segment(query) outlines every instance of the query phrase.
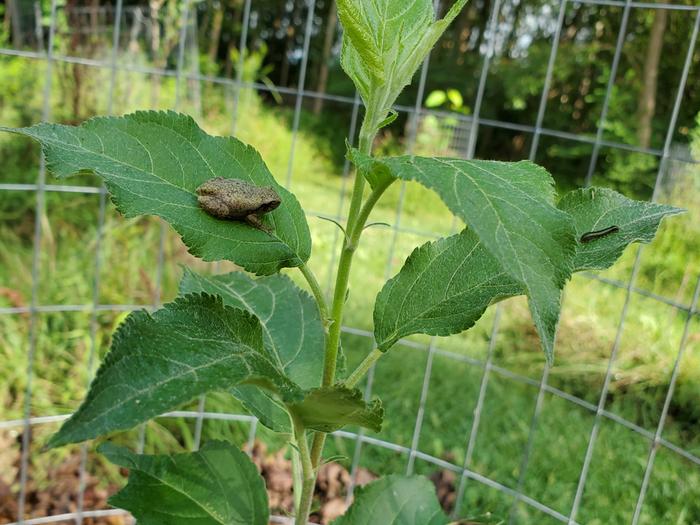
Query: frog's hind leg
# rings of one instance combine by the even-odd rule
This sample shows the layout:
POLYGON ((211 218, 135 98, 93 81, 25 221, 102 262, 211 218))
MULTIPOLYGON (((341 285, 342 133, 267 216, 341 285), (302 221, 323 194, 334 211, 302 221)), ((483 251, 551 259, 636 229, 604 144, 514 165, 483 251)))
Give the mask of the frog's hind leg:
POLYGON ((273 230, 262 222, 259 216, 254 214, 250 214, 245 217, 245 222, 251 226, 267 233, 272 233, 273 230))

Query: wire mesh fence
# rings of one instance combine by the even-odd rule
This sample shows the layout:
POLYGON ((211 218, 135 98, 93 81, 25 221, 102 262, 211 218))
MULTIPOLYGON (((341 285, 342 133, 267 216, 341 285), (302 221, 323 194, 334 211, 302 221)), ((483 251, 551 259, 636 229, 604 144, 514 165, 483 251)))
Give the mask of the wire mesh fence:
MULTIPOLYGON (((402 339, 394 353, 411 352, 421 370, 404 389, 412 419, 407 435, 393 434, 390 408, 387 434, 375 435, 362 430, 338 431, 330 447, 348 457, 352 481, 346 497, 350 500, 359 467, 383 457, 388 471, 453 473, 452 516, 465 516, 469 506, 496 502, 508 523, 596 523, 658 523, 659 517, 645 506, 659 461, 679 457, 684 470, 674 472, 675 479, 700 477, 700 446, 681 429, 666 437, 677 382, 694 362, 687 358, 697 341, 700 279, 696 260, 691 260, 675 295, 649 284, 644 263, 647 248, 634 248, 622 274, 584 274, 579 290, 603 290, 600 301, 612 301, 619 307, 608 323, 610 337, 594 340, 604 347, 588 391, 572 389, 563 372, 540 363, 507 361, 503 354, 537 346, 525 336, 510 335, 507 349, 498 341, 515 328, 511 301, 499 306, 479 324, 472 337, 402 339), (619 408, 612 387, 620 373, 618 362, 628 334, 639 330, 651 303, 675 330, 657 327, 673 350, 658 373, 659 411, 649 417, 619 408), (586 498, 592 477, 618 477, 621 463, 606 467, 600 450, 617 446, 610 439, 610 428, 626 428, 625 440, 636 443, 634 497, 608 503, 623 513, 607 521, 586 498), (566 485, 563 496, 555 498, 531 480, 548 475, 540 457, 551 447, 562 446, 562 440, 577 443, 563 455, 569 474, 552 482, 566 485), (488 461, 490 451, 504 443, 484 441, 485 426, 498 434, 498 421, 518 427, 516 439, 505 443, 512 463, 499 470, 488 461), (558 421, 556 435, 547 408, 559 404, 583 418, 585 431, 574 438, 565 421, 558 421), (523 413, 508 414, 493 400, 505 388, 528 400, 523 413), (464 382, 454 390, 463 396, 456 405, 443 406, 438 392, 448 380, 464 382), (444 432, 458 433, 459 453, 444 449, 439 443, 444 432), (426 426, 432 439, 426 445, 426 426), (458 376, 446 377, 449 368, 458 376)), ((520 2, 497 0, 488 4, 481 43, 474 51, 481 61, 474 78, 456 80, 475 86, 469 112, 425 108, 424 99, 430 90, 431 61, 440 60, 441 47, 427 59, 415 81, 414 99, 395 108, 406 117, 402 148, 409 153, 427 152, 471 158, 484 135, 499 132, 527 138, 520 158, 541 161, 545 151, 565 142, 586 148, 588 161, 577 166, 576 181, 588 186, 599 176, 601 159, 613 151, 656 159, 650 200, 669 199, 668 182, 680 173, 691 181, 690 192, 698 196, 696 160, 677 147, 680 115, 688 89, 697 89, 700 6, 616 0, 532 2, 532 8, 545 18, 549 47, 541 66, 534 122, 506 121, 484 113, 491 69, 503 59, 503 26, 520 2), (657 145, 618 140, 606 132, 620 119, 615 105, 624 53, 636 33, 631 26, 637 14, 668 11, 685 24, 687 47, 675 50, 680 69, 672 92, 661 94, 670 101, 665 130, 657 145), (553 82, 567 17, 584 8, 615 10, 616 34, 596 127, 588 133, 549 127, 547 117, 556 95, 553 82)), ((279 96, 287 102, 287 136, 276 176, 306 204, 312 228, 317 214, 342 221, 347 203, 348 161, 336 186, 337 200, 314 199, 315 185, 301 179, 300 148, 306 147, 305 108, 321 99, 328 114, 345 107, 347 136, 354 140, 361 111, 359 96, 309 89, 310 46, 323 34, 315 0, 295 4, 290 19, 301 36, 292 48, 288 74, 297 80, 277 87, 246 70, 247 53, 230 54, 231 74, 211 74, 200 57, 198 22, 212 10, 187 0, 173 3, 165 15, 148 5, 77 6, 54 1, 15 8, 8 18, 16 37, 0 49, 0 59, 12 57, 37 65, 28 96, 41 98, 41 120, 56 120, 56 90, 71 72, 73 91, 88 82, 85 70, 97 75, 94 113, 116 114, 137 106, 190 112, 205 125, 213 112, 207 102, 215 86, 223 92, 227 132, 236 133, 248 119, 260 118, 255 97, 279 96), (64 45, 77 37, 90 44, 83 46, 64 45), (89 42, 104 40, 107 33, 110 47, 89 42)), ((86 479, 94 464, 87 445, 80 446, 80 481, 73 512, 33 517, 26 490, 34 457, 40 453, 33 436, 66 419, 77 400, 66 400, 52 413, 37 412, 36 398, 48 384, 36 371, 53 314, 80 315, 87 326, 84 361, 71 364, 86 387, 105 348, 111 322, 122 313, 145 307, 156 308, 173 288, 172 262, 185 258, 165 226, 157 221, 148 222, 148 259, 142 266, 156 269, 145 278, 148 294, 131 294, 132 301, 112 301, 114 259, 128 255, 113 252, 104 238, 115 228, 129 229, 129 223, 115 223, 104 188, 91 183, 53 184, 41 160, 33 182, 2 179, 0 192, 7 200, 27 192, 35 196, 31 257, 28 301, 0 308, 0 316, 26 324, 26 337, 13 343, 23 357, 25 370, 13 388, 21 385, 22 417, 0 417, 0 431, 14 432, 20 452, 15 524, 74 522, 121 514, 118 510, 92 509, 85 503, 86 479), (81 195, 96 200, 94 238, 83 238, 81 270, 92 280, 88 292, 73 295, 70 281, 54 295, 42 292, 55 281, 48 258, 60 257, 47 208, 69 206, 70 200, 81 195), (47 296, 63 298, 60 302, 44 300, 47 296)), ((384 212, 392 230, 371 233, 381 239, 383 264, 377 269, 387 279, 395 273, 410 247, 456 230, 456 222, 425 223, 411 202, 411 189, 403 184, 394 197, 395 208, 384 212)), ((210 421, 244 425, 248 449, 265 432, 250 415, 209 409, 210 397, 201 397, 191 409, 162 415, 161 420, 178 420, 192 425, 190 447, 197 450, 210 421)), ((258 32, 271 5, 244 0, 239 8, 240 28, 230 48, 251 49, 250 30, 258 32)), ((366 398, 385 390, 385 384, 403 377, 389 360, 371 371, 364 386, 366 398)), ((360 315, 342 331, 363 352, 371 350, 372 334, 360 315)), ((330 228, 320 237, 330 256, 325 261, 328 289, 342 236, 330 228)), ((683 499, 671 511, 691 523, 700 518, 687 509, 689 498, 700 496, 697 485, 682 492, 683 499)), ((569 293, 564 299, 563 325, 581 314, 579 301, 569 293)), ((143 451, 148 437, 144 426, 132 436, 135 449, 143 451)), ((70 108, 61 108, 61 118, 81 116, 70 108)), ((665 487, 653 497, 668 497, 665 487)))

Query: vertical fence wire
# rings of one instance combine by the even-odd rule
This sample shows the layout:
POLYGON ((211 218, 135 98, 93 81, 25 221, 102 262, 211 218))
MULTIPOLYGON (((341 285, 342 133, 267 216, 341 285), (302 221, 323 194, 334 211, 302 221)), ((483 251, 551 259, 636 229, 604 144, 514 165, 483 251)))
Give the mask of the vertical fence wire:
POLYGON ((496 308, 490 334, 486 360, 483 369, 478 395, 472 415, 472 422, 468 436, 464 460, 462 464, 459 482, 456 493, 455 505, 451 514, 451 518, 456 518, 461 511, 462 502, 466 489, 466 485, 468 478, 467 474, 470 468, 476 443, 477 436, 489 381, 493 364, 493 356, 502 314, 503 310, 499 304, 496 308))
MULTIPOLYGON (((472 415, 472 422, 469 433, 462 467, 456 494, 455 505, 451 514, 453 518, 457 517, 461 511, 461 507, 468 479, 468 472, 472 461, 480 424, 482 412, 492 367, 493 354, 502 315, 503 305, 497 304, 495 312, 487 351, 487 355, 482 374, 479 391, 472 415)), ((501 6, 501 0, 495 0, 489 19, 489 40, 480 75, 474 107, 474 118, 470 132, 469 145, 467 151, 467 159, 473 158, 478 137, 479 125, 478 121, 486 88, 486 83, 492 59, 495 53, 496 37, 501 6)), ((567 1, 563 0, 562 5, 567 1)))
MULTIPOLYGON (((416 416, 410 449, 408 453, 408 459, 406 469, 406 475, 411 475, 414 470, 416 457, 420 442, 425 412, 425 406, 427 402, 431 380, 433 363, 437 348, 438 336, 432 336, 430 340, 418 408, 416 416)), ((430 54, 426 59, 423 65, 417 98, 416 105, 414 109, 414 125, 410 130, 408 149, 408 153, 412 155, 417 139, 418 130, 429 66, 430 54)), ((456 218, 453 216, 450 228, 450 235, 454 234, 457 222, 456 218)), ((436 0, 434 4, 434 9, 439 12, 440 5, 440 1, 436 0)), ((394 257, 390 255, 388 269, 390 269, 390 262, 394 257)), ((397 222, 397 228, 401 225, 397 222)), ((403 186, 407 183, 402 182, 403 186)))
POLYGON ((236 74, 236 82, 234 86, 234 95, 232 113, 231 135, 235 137, 237 124, 240 99, 240 94, 242 87, 244 63, 247 50, 248 27, 250 18, 251 4, 251 0, 245 0, 242 22, 242 28, 239 43, 239 53, 236 74))
POLYGON ((611 98, 617 76, 617 71, 622 53, 630 14, 632 5, 632 0, 625 0, 625 4, 623 12, 614 54, 601 113, 598 123, 593 150, 585 180, 585 187, 590 186, 596 167, 604 132, 611 98))
MULTIPOLYGON (((516 488, 517 494, 512 503, 509 518, 509 525, 515 524, 517 506, 521 499, 521 494, 525 481, 536 434, 538 421, 542 408, 551 368, 549 364, 545 364, 541 378, 525 449, 521 462, 519 476, 516 488)), ((625 5, 616 43, 612 65, 600 118, 592 157, 589 167, 589 175, 593 172, 599 149, 607 113, 611 92, 615 82, 617 70, 625 38, 631 5, 631 0, 625 0, 625 5)), ((530 160, 535 161, 545 113, 547 95, 551 85, 551 80, 564 18, 565 5, 568 0, 563 0, 549 64, 539 109, 535 133, 530 154, 530 160)), ((563 308, 566 293, 562 292, 561 302, 563 308)), ((586 186, 590 185, 590 180, 587 174, 586 181, 586 186)))
MULTIPOLYGON (((190 0, 184 0, 183 8, 180 18, 180 28, 175 77, 175 97, 173 109, 177 111, 179 109, 181 101, 181 90, 180 86, 184 64, 185 45, 187 33, 187 26, 189 15, 190 0)), ((153 309, 157 309, 161 304, 162 284, 164 275, 165 259, 165 246, 167 235, 167 227, 165 221, 159 218, 157 221, 159 225, 159 232, 156 277, 156 281, 154 289, 153 300, 151 305, 153 309)), ((141 454, 144 450, 146 437, 147 423, 143 423, 139 428, 137 443, 137 451, 141 454)), ((151 20, 151 23, 159 24, 159 20, 151 20)))
MULTIPOLYGON (((238 115, 240 98, 240 94, 242 87, 244 62, 247 50, 247 36, 251 4, 251 0, 245 0, 242 16, 242 24, 241 33, 239 41, 239 51, 236 69, 236 78, 233 88, 233 100, 231 112, 231 136, 235 136, 238 120, 238 115)), ((199 397, 197 410, 198 414, 195 424, 194 442, 193 445, 194 450, 198 450, 200 446, 204 421, 204 416, 206 405, 206 393, 199 397)), ((218 261, 214 263, 214 268, 215 274, 219 272, 221 264, 218 261)), ((254 439, 257 422, 255 421, 250 424, 254 430, 252 439, 254 439)), ((252 450, 252 445, 248 449, 252 450)))
POLYGON ((297 89, 292 129, 292 134, 285 187, 291 190, 291 186, 296 145, 301 115, 307 72, 309 49, 315 10, 315 0, 307 0, 307 13, 302 54, 302 58, 297 89))
POLYGON ((498 17, 501 9, 501 0, 495 0, 488 22, 488 37, 487 50, 484 57, 480 74, 476 97, 474 105, 474 110, 467 149, 466 158, 469 159, 473 158, 478 137, 480 112, 482 107, 488 73, 495 50, 498 17))
POLYGON ((700 296, 700 277, 698 277, 694 292, 690 311, 686 315, 686 320, 680 342, 678 351, 671 375, 667 392, 658 425, 651 443, 642 483, 636 504, 632 521, 632 525, 637 525, 640 518, 653 469, 656 456, 660 443, 674 391, 680 369, 690 330, 690 326, 694 315, 697 310, 698 300, 700 296))
MULTIPOLYGON (((616 79, 617 71, 627 31, 627 26, 631 9, 631 0, 626 0, 617 39, 601 115, 598 121, 598 127, 595 140, 594 148, 585 182, 586 187, 590 185, 590 177, 594 171, 605 125, 611 93, 616 79)), ((529 464, 529 457, 532 451, 539 418, 542 408, 550 371, 550 366, 545 364, 539 387, 525 451, 523 455, 516 490, 517 495, 514 499, 510 511, 509 524, 513 524, 516 516, 517 505, 521 500, 521 493, 524 485, 529 464)), ((542 119, 538 115, 537 133, 538 138, 541 131, 544 114, 543 106, 541 106, 542 119)), ((544 94, 549 91, 549 86, 551 82, 551 75, 548 75, 544 94)), ((531 151, 530 160, 535 160, 536 148, 531 151)), ((563 308, 566 293, 562 293, 561 303, 563 308)), ((559 38, 561 31, 561 24, 556 31, 559 38)), ((554 48, 552 55, 556 55, 554 48)), ((544 98, 542 103, 546 104, 544 98)))
MULTIPOLYGON (((247 43, 248 27, 250 16, 251 4, 251 0, 245 0, 243 8, 241 34, 239 39, 238 58, 236 66, 236 75, 232 93, 233 95, 231 114, 231 136, 235 136, 238 123, 238 116, 241 90, 242 90, 244 64, 247 51, 247 43)), ((206 398, 206 394, 202 394, 199 399, 197 412, 198 416, 195 424, 194 447, 198 451, 201 442, 202 432, 205 416, 206 398)), ((252 453, 252 442, 254 441, 257 429, 257 418, 250 423, 252 435, 248 438, 247 452, 252 453)), ((214 273, 220 272, 221 261, 214 262, 214 273)))
MULTIPOLYGON (((21 444, 20 469, 20 486, 18 502, 18 523, 24 523, 29 463, 29 451, 31 444, 31 428, 30 421, 32 409, 32 389, 34 358, 36 350, 40 320, 36 309, 39 303, 39 289, 41 268, 42 238, 42 223, 45 207, 46 166, 43 154, 40 154, 40 161, 36 191, 36 203, 31 276, 29 344, 27 355, 26 384, 24 406, 24 419, 21 444)), ((51 7, 49 36, 46 53, 46 69, 44 81, 42 119, 49 120, 51 113, 51 103, 53 50, 56 27, 57 5, 57 0, 51 0, 51 7)))
MULTIPOLYGON (((527 440, 520 464, 520 469, 518 475, 518 481, 515 489, 516 495, 511 505, 508 520, 509 525, 514 525, 516 518, 517 506, 521 499, 521 492, 524 486, 530 459, 536 435, 538 421, 544 402, 544 397, 551 368, 546 362, 540 380, 540 384, 535 401, 535 408, 530 423, 527 440)), ((547 106, 547 99, 551 85, 554 68, 559 50, 559 44, 567 6, 567 0, 562 0, 557 21, 557 26, 552 43, 552 48, 547 65, 547 71, 537 114, 537 120, 530 150, 529 160, 535 162, 539 146, 539 140, 542 133, 542 127, 547 106)), ((619 33, 615 53, 614 64, 618 61, 624 39, 625 29, 627 23, 625 18, 619 33)), ((563 309, 565 298, 565 292, 561 293, 561 306, 563 309)), ((616 65, 610 75, 614 79, 616 65)), ((554 342, 556 347, 557 335, 555 331, 554 342)), ((626 0, 628 6, 631 0, 626 0)), ((606 92, 606 99, 610 93, 606 92)))
POLYGON ((416 416, 410 449, 408 455, 408 459, 406 469, 406 475, 412 475, 414 470, 416 455, 418 451, 419 447, 425 411, 429 390, 431 380, 433 363, 436 351, 436 345, 437 337, 433 336, 430 341, 421 390, 418 409, 416 416))
MULTIPOLYGON (((601 418, 606 402, 614 365, 616 361, 634 285, 641 265, 643 246, 637 248, 636 256, 627 288, 615 340, 611 352, 597 409, 577 487, 574 500, 569 516, 569 525, 573 524, 579 509, 591 462, 600 426, 601 418)), ((670 149, 691 64, 700 26, 700 10, 696 15, 692 34, 690 39, 674 104, 664 143, 663 156, 660 161, 651 202, 656 200, 659 192, 670 149)))
MULTIPOLYGON (((107 187, 102 183, 100 187, 94 259, 93 264, 92 310, 90 321, 90 347, 88 361, 88 382, 93 379, 97 349, 98 311, 100 292, 100 279, 102 268, 102 248, 105 224, 107 187)), ((108 115, 113 114, 114 104, 114 95, 117 73, 117 62, 119 51, 119 45, 123 0, 117 0, 113 26, 113 37, 112 41, 110 78, 108 91, 107 110, 108 115)), ((77 514, 76 521, 77 525, 81 525, 83 521, 84 496, 86 487, 88 448, 87 444, 82 444, 80 448, 79 487, 77 502, 77 514)))
MULTIPOLYGON (((493 352, 502 313, 502 308, 499 304, 494 318, 487 358, 482 378, 473 418, 460 482, 457 492, 457 498, 452 517, 457 517, 461 508, 461 501, 464 495, 467 479, 466 472, 471 462, 478 432, 483 405, 492 365, 493 352)), ((536 122, 528 160, 535 161, 539 145, 539 140, 546 111, 547 99, 551 85, 561 34, 567 6, 567 0, 562 0, 560 6, 548 61, 543 88, 541 93, 536 122)), ((549 372, 549 367, 546 363, 541 381, 527 443, 524 452, 519 475, 518 486, 509 517, 509 523, 513 522, 515 508, 518 501, 519 491, 522 485, 535 429, 537 415, 541 407, 546 379, 549 372)), ((485 89, 485 83, 480 82, 480 90, 485 89)))

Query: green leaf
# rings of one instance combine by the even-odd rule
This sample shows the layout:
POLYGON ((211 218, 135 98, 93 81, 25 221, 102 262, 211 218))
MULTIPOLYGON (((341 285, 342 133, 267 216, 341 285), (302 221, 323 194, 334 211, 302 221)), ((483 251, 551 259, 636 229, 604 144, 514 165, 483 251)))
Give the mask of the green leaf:
POLYGON ((392 123, 398 118, 398 112, 392 109, 389 112, 389 116, 388 116, 382 121, 378 124, 377 129, 381 129, 385 127, 390 125, 392 123))
POLYGON ((348 145, 347 156, 348 160, 353 163, 358 171, 368 182, 373 190, 379 187, 391 185, 395 178, 388 166, 372 157, 361 153, 359 150, 348 145))
POLYGON ((106 442, 97 449, 113 463, 129 469, 129 482, 124 488, 109 499, 110 505, 130 511, 141 525, 267 525, 269 518, 268 499, 264 482, 251 460, 239 449, 225 442, 213 441, 207 443, 197 452, 168 455, 138 455, 124 448, 106 442))
MULTIPOLYGON (((324 330, 317 305, 311 296, 299 288, 286 276, 278 275, 253 279, 240 271, 216 276, 203 276, 186 269, 180 287, 181 296, 199 291, 221 296, 226 305, 247 310, 261 320, 265 347, 288 377, 304 389, 318 387, 322 376, 324 353, 324 330)), ((233 395, 240 400, 249 412, 260 419, 263 424, 274 431, 289 433, 292 428, 289 416, 282 402, 267 392, 252 385, 240 385, 232 389, 233 395)))
POLYGON ((523 285, 529 298, 530 309, 547 358, 552 361, 554 338, 560 308, 560 292, 572 272, 576 245, 575 231, 571 217, 554 206, 553 180, 546 170, 528 161, 514 163, 405 156, 375 160, 365 158, 356 151, 353 156, 362 168, 372 173, 371 178, 377 182, 383 182, 388 173, 397 178, 417 181, 438 194, 451 211, 464 220, 508 275, 523 285))
POLYGON ((27 128, 16 129, 0 128, 34 138, 42 144, 49 170, 59 177, 65 177, 81 172, 93 172, 103 178, 119 211, 128 217, 140 215, 157 215, 169 222, 181 236, 192 254, 208 261, 228 259, 256 274, 273 274, 281 268, 299 266, 309 259, 311 245, 310 234, 302 209, 295 197, 276 182, 256 150, 232 137, 216 137, 206 134, 191 117, 171 112, 149 112, 135 112, 123 117, 102 117, 90 119, 77 127, 43 123, 27 128), (195 191, 203 182, 214 177, 241 179, 259 186, 272 186, 282 198, 281 205, 261 219, 273 232, 267 233, 240 221, 223 220, 212 217, 199 207, 195 191))
MULTIPOLYGON (((374 311, 375 339, 380 350, 388 350, 399 338, 416 333, 435 335, 448 335, 468 329, 480 318, 487 306, 507 297, 526 293, 525 287, 503 271, 502 267, 470 230, 464 230, 461 234, 425 244, 414 251, 396 276, 386 283, 377 298, 374 311)), ((579 242, 574 271, 609 268, 630 242, 651 242, 663 217, 683 212, 680 208, 629 199, 610 189, 590 188, 571 191, 562 198, 558 206, 573 217, 579 240, 582 235, 612 227, 619 230, 587 242, 579 242)))
POLYGON ((434 90, 427 97, 425 102, 425 106, 429 108, 433 108, 441 106, 447 101, 447 95, 445 91, 441 90, 434 90))
POLYGON ((201 394, 215 390, 225 390, 236 384, 253 382, 277 392, 284 400, 299 401, 303 392, 287 378, 272 356, 264 349, 262 330, 258 319, 247 312, 224 305, 221 298, 205 295, 189 295, 178 299, 152 314, 143 310, 132 313, 114 334, 111 349, 99 369, 83 404, 50 440, 49 448, 86 440, 118 430, 128 429, 201 394))
POLYGON ((337 0, 338 15, 344 30, 341 63, 342 67, 355 84, 370 114, 379 121, 383 120, 403 88, 410 83, 411 79, 438 39, 465 4, 467 0, 457 0, 443 20, 436 21, 432 0, 337 0))
POLYGON ((448 89, 447 93, 447 97, 448 97, 454 109, 458 109, 462 108, 463 104, 463 98, 461 94, 458 90, 454 89, 448 89))
POLYGON ((345 514, 333 522, 333 525, 374 525, 378 523, 379 517, 382 524, 408 525, 446 525, 449 520, 442 510, 435 494, 435 489, 432 483, 426 478, 422 476, 409 476, 391 475, 379 479, 365 486, 356 489, 354 502, 345 514))
POLYGON ((475 324, 490 304, 506 298, 524 293, 524 286, 508 275, 471 230, 466 230, 457 235, 424 244, 413 251, 398 274, 386 283, 378 295, 374 310, 374 333, 377 345, 380 350, 386 351, 400 338, 417 333, 445 336, 466 330, 475 324))
POLYGON ((661 204, 632 200, 612 190, 604 188, 587 188, 570 191, 559 202, 558 207, 572 216, 579 241, 574 264, 574 271, 609 268, 621 255, 626 247, 633 242, 649 243, 654 237, 662 219, 666 216, 682 213, 686 210, 661 204), (587 242, 579 242, 584 234, 602 230, 613 226, 617 227, 618 231, 587 242))
POLYGON ((292 434, 293 427, 290 415, 285 404, 269 392, 254 385, 247 385, 245 384, 231 389, 231 393, 241 402, 248 412, 258 418, 263 425, 273 431, 281 433, 292 434))
POLYGON ((261 320, 265 347, 288 378, 305 390, 319 386, 323 368, 325 336, 323 326, 317 305, 311 295, 301 289, 287 276, 277 275, 254 279, 242 272, 234 272, 223 275, 203 276, 186 268, 180 286, 180 294, 204 293, 221 296, 225 305, 246 310, 261 320))
POLYGON ((369 404, 365 403, 362 392, 358 389, 349 389, 340 385, 313 389, 302 402, 290 405, 290 409, 300 420, 306 428, 326 432, 332 432, 341 428, 346 425, 353 424, 367 428, 380 433, 384 414, 381 402, 377 398, 369 404))

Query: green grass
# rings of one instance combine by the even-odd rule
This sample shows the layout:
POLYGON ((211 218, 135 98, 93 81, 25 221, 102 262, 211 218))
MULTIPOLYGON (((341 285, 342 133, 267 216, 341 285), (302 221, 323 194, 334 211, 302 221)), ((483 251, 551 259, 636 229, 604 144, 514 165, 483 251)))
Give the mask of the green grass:
MULTIPOLYGON (((671 307, 635 294, 631 300, 606 409, 654 432, 687 316, 671 307)), ((156 272, 161 225, 151 218, 124 220, 108 205, 104 236, 100 244, 99 299, 100 304, 149 304, 174 297, 182 263, 203 271, 229 271, 231 264, 209 265, 191 258, 173 231, 165 229, 165 263, 162 276, 156 272)), ((418 233, 401 232, 394 240, 393 231, 379 226, 368 230, 355 261, 345 325, 371 330, 371 303, 386 278, 396 273, 412 248, 452 229, 451 217, 436 197, 420 187, 396 185, 377 209, 372 220, 397 222, 396 204, 403 201, 400 226, 418 233)), ((625 297, 624 291, 577 275, 567 288, 557 344, 557 360, 548 380, 553 386, 596 405, 625 297)), ((470 332, 436 341, 441 352, 434 356, 419 450, 460 466, 463 461, 483 369, 449 355, 485 360, 494 317, 493 307, 470 332)), ((98 195, 49 193, 43 218, 38 303, 91 305, 95 272, 98 195)), ((533 449, 522 486, 524 493, 565 514, 571 506, 594 417, 590 411, 547 393, 539 419, 533 449)), ((42 313, 37 316, 37 343, 31 412, 36 415, 64 414, 77 408, 90 378, 86 367, 91 350, 91 312, 42 313)), ((470 469, 511 487, 517 487, 538 389, 492 371, 470 469)), ((613 524, 630 522, 650 445, 645 438, 609 420, 603 419, 579 515, 580 524, 613 524)), ((700 192, 690 172, 687 185, 664 196, 664 201, 690 208, 690 214, 666 222, 653 246, 645 248, 637 286, 688 305, 700 266, 700 192)), ((410 448, 428 354, 425 349, 399 346, 378 363, 372 392, 383 399, 388 419, 379 438, 410 448)), ((305 114, 296 144, 290 186, 306 209, 325 216, 336 216, 343 179, 337 175, 343 163, 328 137, 317 132, 324 124, 305 114)), ((32 193, 1 191, 0 196, 0 306, 26 306, 30 302, 34 197, 32 193)), ((690 524, 700 522, 700 468, 661 447, 657 459, 641 524, 690 524)), ((664 437, 700 456, 700 364, 698 354, 700 321, 695 317, 664 437)), ((505 301, 494 347, 494 364, 539 381, 544 362, 524 299, 505 301)), ((252 96, 245 96, 237 129, 240 138, 258 147, 273 173, 284 183, 292 142, 289 111, 265 108, 252 96)), ((27 315, 1 315, 0 320, 0 421, 22 417, 30 320, 27 315)), ((502 523, 514 504, 510 496, 469 480, 462 508, 465 514, 487 523, 502 523)), ((32 182, 36 175, 37 149, 21 138, 0 135, 0 151, 7 160, 2 182, 32 182)), ((148 425, 147 451, 163 451, 191 445, 193 437, 193 420, 159 420, 148 425)), ((339 232, 334 224, 309 216, 315 250, 310 264, 325 287, 333 252, 338 250, 339 232)), ((227 134, 230 129, 230 106, 217 86, 204 85, 202 125, 212 133, 227 134)), ((383 448, 364 445, 361 464, 380 474, 405 471, 408 457, 383 448)), ((129 74, 131 90, 126 101, 126 84, 119 84, 117 110, 124 111, 151 106, 149 82, 129 74)), ((39 450, 43 438, 56 427, 36 428, 32 470, 40 479, 47 466, 66 456, 66 449, 43 454, 39 450)), ((206 421, 204 438, 224 437, 242 443, 248 438, 248 424, 206 421)), ((127 314, 107 311, 96 315, 98 357, 107 351, 111 332, 127 314)), ((372 348, 370 339, 345 333, 343 344, 351 368, 372 348)), ((519 524, 556 522, 521 502, 515 506, 519 524)), ((637 249, 633 247, 605 277, 628 280, 637 249)), ((15 125, 39 116, 29 103, 23 114, 0 110, 0 124, 15 125)), ((355 443, 341 438, 330 439, 328 453, 353 457, 355 443)), ((239 410, 238 405, 226 395, 211 395, 207 410, 239 410)), ((159 107, 170 107, 174 100, 174 86, 169 79, 161 84, 159 107)), ((91 456, 92 467, 111 480, 118 476, 101 459, 91 456)), ((284 447, 284 439, 262 429, 257 434, 274 448, 284 447)), ((418 459, 415 470, 429 475, 437 467, 418 459)), ((94 177, 77 177, 68 184, 96 184, 94 177)), ((417 335, 410 340, 428 346, 432 339, 417 335)), ((135 430, 118 438, 134 443, 135 430)), ((107 102, 97 99, 94 106, 103 111, 107 102)), ((189 100, 181 109, 193 111, 189 100)))

